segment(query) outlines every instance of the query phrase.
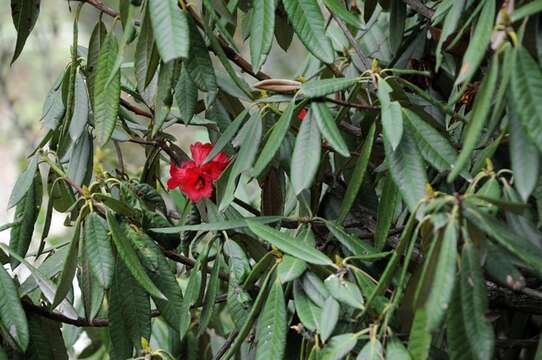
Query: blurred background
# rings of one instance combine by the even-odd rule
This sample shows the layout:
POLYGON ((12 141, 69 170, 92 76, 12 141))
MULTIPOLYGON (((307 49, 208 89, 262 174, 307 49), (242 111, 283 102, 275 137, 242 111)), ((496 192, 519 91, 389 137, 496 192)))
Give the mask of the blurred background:
MULTIPOLYGON (((10 65, 16 40, 16 32, 12 22, 9 0, 0 0, 0 165, 0 226, 12 221, 14 209, 6 209, 11 190, 19 173, 24 169, 27 163, 25 158, 35 147, 45 134, 40 123, 43 104, 47 93, 70 60, 70 46, 72 42, 73 20, 73 12, 78 3, 64 0, 52 0, 42 1, 39 17, 34 29, 27 40, 25 47, 21 55, 14 64, 10 65)), ((275 77, 294 78, 302 62, 294 59, 305 59, 304 49, 295 38, 287 54, 275 45, 263 70, 275 77)), ((82 11, 79 27, 79 46, 87 47, 91 32, 99 17, 99 11, 87 4, 82 11)), ((179 125, 170 129, 178 137, 178 145, 187 150, 190 143, 198 140, 207 141, 206 131, 196 127, 189 128, 179 125)), ((52 221, 51 234, 54 238, 62 235, 64 217, 57 214, 52 221)), ((138 163, 138 152, 130 152, 130 144, 123 144, 123 150, 128 153, 127 161, 134 171, 142 164, 138 163)), ((249 59, 248 44, 243 45, 242 34, 236 34, 236 40, 245 57, 249 59)), ((9 229, 0 233, 0 242, 9 242, 9 229)), ((113 9, 118 9, 118 0, 103 1, 113 9)), ((110 26, 111 18, 104 16, 104 22, 110 26)), ((248 83, 254 83, 253 79, 247 77, 248 83)))

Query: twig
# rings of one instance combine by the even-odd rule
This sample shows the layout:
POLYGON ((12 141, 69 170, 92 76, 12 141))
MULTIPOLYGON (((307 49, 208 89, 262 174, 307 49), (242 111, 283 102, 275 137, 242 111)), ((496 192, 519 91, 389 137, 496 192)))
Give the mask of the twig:
POLYGON ((340 18, 335 15, 331 10, 330 12, 333 18, 345 35, 362 63, 365 69, 364 70, 370 69, 371 65, 371 61, 369 59, 362 51, 359 45, 354 36, 350 30, 340 18))
MULTIPOLYGON (((183 264, 191 268, 192 268, 196 265, 196 261, 177 253, 171 250, 168 250, 162 249, 162 251, 166 257, 170 258, 172 260, 183 264)), ((225 281, 229 281, 229 277, 226 273, 220 272, 219 275, 220 278, 225 281)), ((211 272, 211 269, 209 267, 208 272, 211 272)))
POLYGON ((142 116, 149 118, 153 118, 153 115, 150 113, 132 104, 124 99, 120 98, 120 105, 131 111, 136 114, 142 116))
POLYGON ((125 169, 123 154, 118 141, 114 140, 113 142, 117 156, 119 169, 120 174, 126 174, 125 169))

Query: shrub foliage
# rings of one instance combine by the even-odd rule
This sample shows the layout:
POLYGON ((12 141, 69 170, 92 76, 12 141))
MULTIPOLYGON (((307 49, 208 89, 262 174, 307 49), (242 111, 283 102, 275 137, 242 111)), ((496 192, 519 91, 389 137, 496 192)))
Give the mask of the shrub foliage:
MULTIPOLYGON (((542 297, 542 184, 538 179, 542 137, 542 1, 444 0, 201 0, 121 0, 112 4, 88 0, 58 6, 71 6, 74 22, 70 60, 45 98, 41 124, 46 135, 28 155, 28 164, 16 182, 7 207, 14 208, 14 221, 1 229, 11 231, 9 245, 0 244, 0 357, 61 359, 76 355, 80 358, 285 359, 537 359, 542 297), (189 127, 204 129, 213 145, 193 144, 191 152, 174 137, 189 127), (88 45, 79 40, 81 8, 93 14, 95 23, 88 45), (61 213, 70 236, 59 242, 49 238, 52 215, 61 213), (297 73, 286 75, 279 62, 299 67, 297 73), (84 332, 87 341, 74 346, 84 332)), ((16 61, 39 16, 40 0, 10 0, 17 37, 12 61, 16 61)))

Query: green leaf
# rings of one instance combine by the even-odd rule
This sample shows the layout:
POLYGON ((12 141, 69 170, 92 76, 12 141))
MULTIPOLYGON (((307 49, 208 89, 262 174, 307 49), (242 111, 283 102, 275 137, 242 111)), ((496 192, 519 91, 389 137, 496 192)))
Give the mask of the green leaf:
POLYGON ((155 45, 150 15, 148 2, 143 12, 143 17, 134 56, 134 69, 137 87, 140 94, 144 94, 155 73, 160 61, 160 58, 156 44, 155 45))
POLYGON ((331 338, 322 351, 319 358, 322 360, 339 360, 348 354, 349 354, 356 344, 358 339, 356 335, 352 333, 347 333, 345 334, 337 335, 331 338))
POLYGON ((185 13, 177 5, 177 0, 149 0, 148 6, 153 30, 153 34, 161 57, 165 63, 177 58, 188 58, 190 38, 188 24, 185 13))
POLYGON ((296 139, 291 161, 291 168, 290 172, 291 180, 295 193, 298 194, 305 189, 309 188, 318 170, 321 152, 321 141, 320 134, 317 123, 311 112, 309 112, 309 116, 304 119, 301 125, 296 139))
POLYGON ((172 234, 176 234, 185 231, 217 231, 237 229, 243 228, 248 226, 247 222, 246 220, 250 219, 252 221, 265 224, 265 223, 269 223, 278 222, 284 218, 280 216, 262 216, 260 217, 254 217, 243 219, 229 220, 221 221, 214 223, 204 223, 193 225, 183 225, 171 227, 158 228, 154 228, 150 229, 154 232, 159 233, 172 234))
POLYGON ((360 239, 355 236, 348 233, 341 227, 336 225, 335 226, 335 222, 325 221, 326 226, 331 233, 339 242, 342 245, 354 256, 363 256, 375 254, 378 251, 367 242, 360 239))
POLYGON ((393 150, 396 150, 401 140, 403 133, 403 123, 401 107, 398 101, 392 101, 390 96, 392 89, 384 78, 379 78, 377 94, 381 105, 381 117, 383 132, 385 137, 390 144, 393 150))
POLYGON ((100 51, 104 43, 107 36, 107 31, 105 25, 102 21, 98 21, 94 28, 90 38, 88 49, 87 63, 85 68, 86 72, 88 93, 93 110, 94 108, 94 91, 98 60, 100 55, 100 51))
POLYGON ((329 276, 324 282, 327 289, 332 296, 339 301, 355 308, 364 309, 364 303, 362 295, 358 287, 353 283, 349 281, 342 276, 333 274, 329 276))
MULTIPOLYGON (((356 360, 378 360, 383 359, 383 347, 380 341, 375 338, 371 338, 370 341, 365 344, 356 358, 356 360)), ((392 358, 395 360, 397 358, 392 358)))
POLYGON ((542 11, 542 1, 540 0, 535 0, 525 4, 519 8, 514 10, 510 16, 510 21, 513 22, 520 20, 525 17, 530 16, 542 11))
POLYGON ((468 47, 463 58, 463 62, 454 85, 458 85, 464 82, 468 83, 476 72, 483 59, 490 41, 494 24, 496 9, 495 0, 484 0, 485 2, 474 31, 470 39, 468 47))
MULTIPOLYGON (((446 171, 450 171, 457 158, 457 152, 446 137, 445 137, 438 131, 421 119, 419 115, 412 111, 406 108, 402 110, 406 120, 407 128, 415 141, 421 155, 436 169, 441 172, 446 171)), ((463 173, 464 177, 468 177, 468 174, 463 173)))
POLYGON ((280 280, 276 279, 272 285, 261 313, 259 317, 256 329, 256 338, 257 342, 256 349, 256 360, 278 359, 282 359, 285 351, 287 328, 287 318, 286 305, 280 280))
POLYGON ((322 102, 312 102, 310 109, 312 115, 316 121, 321 134, 328 143, 332 147, 341 155, 348 158, 350 154, 348 147, 345 142, 326 103, 322 102))
POLYGON ((309 81, 301 85, 299 92, 308 98, 322 97, 327 95, 347 89, 352 86, 358 82, 358 78, 343 77, 343 78, 318 79, 309 81))
POLYGON ((314 331, 317 329, 319 321, 321 317, 321 309, 310 300, 305 293, 300 284, 298 280, 294 284, 293 298, 297 316, 298 316, 302 324, 308 329, 314 331))
POLYGON ((240 149, 234 163, 230 166, 231 168, 221 200, 220 199, 219 211, 223 211, 230 205, 234 198, 237 178, 245 171, 251 168, 257 153, 261 138, 263 129, 263 126, 260 112, 255 112, 238 133, 242 136, 240 149))
POLYGON ((87 124, 89 112, 89 99, 87 89, 84 78, 79 70, 76 74, 75 82, 74 97, 74 106, 73 113, 69 129, 70 136, 74 142, 81 136, 87 124))
MULTIPOLYGON (((447 225, 439 245, 440 249, 436 258, 436 266, 432 275, 432 284, 430 292, 424 307, 427 314, 427 331, 430 332, 437 329, 441 322, 449 305, 455 280, 458 237, 458 225, 455 220, 451 219, 447 225)), ((440 241, 437 237, 432 241, 440 241)))
POLYGON ((495 280, 502 285, 515 290, 520 290, 525 287, 526 282, 524 277, 514 263, 514 258, 510 257, 507 253, 492 243, 488 243, 488 248, 487 257, 484 266, 485 269, 491 278, 495 280))
POLYGON ((72 287, 73 279, 75 275, 77 267, 78 261, 78 255, 80 236, 81 232, 80 223, 80 219, 78 218, 75 225, 74 234, 70 244, 69 250, 64 260, 64 264, 61 277, 57 287, 53 301, 51 306, 54 308, 65 298, 72 287))
POLYGON ((90 269, 95 277, 103 288, 108 289, 111 283, 114 269, 114 262, 113 253, 109 238, 107 234, 107 230, 101 219, 96 213, 92 212, 87 217, 85 220, 83 245, 87 255, 90 269))
POLYGON ((511 79, 511 99, 514 104, 513 108, 517 114, 527 134, 536 145, 541 152, 542 150, 542 103, 540 100, 542 96, 542 71, 540 67, 525 48, 521 47, 515 52, 515 61, 513 61, 513 69, 511 79))
POLYGON ((151 330, 150 303, 148 294, 145 291, 132 276, 130 271, 126 267, 120 257, 116 258, 114 275, 108 299, 110 307, 108 313, 110 324, 109 329, 111 344, 112 358, 117 359, 124 359, 132 356, 132 347, 141 348, 141 338, 150 339, 151 330))
POLYGON ((289 19, 296 33, 301 41, 314 56, 325 63, 333 63, 335 56, 331 42, 325 33, 325 24, 323 16, 316 0, 283 0, 283 4, 289 19))
POLYGON ((279 278, 282 283, 285 283, 296 279, 303 274, 303 273, 307 268, 307 264, 303 261, 292 256, 286 255, 282 257, 282 259, 277 268, 277 273, 279 278))
POLYGON ((200 90, 209 92, 210 93, 217 93, 217 84, 212 62, 204 40, 192 18, 189 18, 188 22, 189 28, 190 44, 189 55, 184 63, 188 74, 194 83, 200 90))
POLYGON ((11 0, 11 14, 14 26, 17 32, 17 37, 16 44, 13 56, 11 60, 11 64, 14 63, 21 53, 28 37, 34 27, 39 15, 40 9, 40 0, 11 0))
POLYGON ((442 60, 442 49, 445 42, 454 32, 457 28, 464 10, 466 2, 466 0, 456 0, 451 3, 451 7, 446 15, 437 47, 435 51, 436 55, 436 69, 438 70, 441 64, 442 60))
POLYGON ((389 39, 391 48, 395 54, 399 48, 402 42, 405 29, 405 23, 407 16, 407 8, 406 3, 401 0, 391 0, 390 19, 390 35, 389 39))
POLYGON ((460 277, 461 279, 459 283, 461 294, 461 303, 466 336, 471 348, 477 359, 493 359, 495 337, 492 325, 486 317, 486 313, 488 309, 487 293, 485 282, 480 264, 480 254, 473 244, 467 242, 463 247, 460 277))
MULTIPOLYGON (((179 108, 181 118, 185 124, 189 124, 195 114, 198 96, 198 92, 197 88, 187 72, 186 66, 182 66, 181 73, 175 88, 175 96, 178 108, 179 108)), ((216 146, 213 148, 213 151, 216 146)))
MULTIPOLYGON (((41 176, 38 175, 33 178, 33 181, 31 186, 22 200, 17 205, 14 218, 19 223, 11 228, 9 246, 17 254, 24 257, 27 252, 31 242, 34 229, 40 211, 42 198, 42 185, 41 176)), ((19 262, 15 259, 11 259, 12 270, 19 262)))
POLYGON ((112 212, 107 212, 107 219, 112 235, 113 242, 121 258, 132 275, 141 286, 152 296, 165 300, 167 299, 154 284, 145 271, 139 260, 135 251, 126 236, 125 230, 117 220, 112 212))
POLYGON ((0 322, 14 340, 19 348, 23 351, 25 351, 28 345, 29 339, 29 332, 26 315, 24 311, 17 292, 17 289, 10 276, 4 268, 3 266, 0 266, 0 292, 3 294, 0 297, 0 322))
POLYGON ((509 111, 510 121, 510 143, 509 150, 510 152, 511 166, 514 176, 514 183, 522 199, 526 202, 533 191, 536 185, 538 177, 540 161, 540 154, 536 146, 528 136, 522 124, 521 124, 514 111, 509 111))
POLYGON ((343 223, 357 197, 365 176, 372 152, 376 125, 373 123, 367 134, 366 138, 361 149, 361 151, 346 190, 341 206, 337 220, 337 224, 343 223))
POLYGON ((255 0, 253 4, 253 9, 251 17, 250 34, 250 46, 251 62, 255 73, 259 72, 267 57, 271 49, 273 38, 275 22, 275 9, 277 5, 277 1, 259 0, 255 0))
POLYGON ((511 231, 509 226, 501 222, 493 217, 470 207, 464 211, 465 217, 478 228, 486 233, 499 245, 514 255, 521 260, 533 271, 538 274, 542 274, 542 257, 538 248, 522 237, 511 231))
POLYGON ((220 257, 216 257, 218 258, 214 261, 209 282, 207 288, 203 302, 203 306, 201 314, 200 319, 198 334, 199 336, 203 335, 206 331, 212 316, 215 305, 215 303, 220 284, 219 274, 220 272, 220 257))
POLYGON ((394 214, 400 200, 400 195, 391 176, 387 176, 384 180, 381 197, 378 205, 376 230, 375 231, 374 242, 376 249, 380 250, 384 248, 388 237, 388 233, 392 225, 394 214))
POLYGON ((386 350, 386 354, 387 358, 397 360, 411 360, 411 357, 407 350, 399 339, 393 338, 387 341, 386 350))
POLYGON ((152 135, 155 136, 160 131, 170 112, 173 100, 172 93, 174 74, 176 63, 173 61, 168 63, 162 63, 159 69, 156 95, 154 99, 155 104, 154 107, 155 112, 154 115, 154 119, 152 131, 152 135))
POLYGON ((235 120, 230 123, 213 146, 213 148, 206 158, 204 162, 206 163, 210 161, 224 149, 227 145, 231 143, 231 141, 239 129, 246 117, 248 113, 248 109, 244 109, 235 119, 235 120))
POLYGON ((326 300, 322 308, 321 318, 319 320, 318 325, 318 329, 320 336, 321 340, 325 343, 332 333, 336 326, 339 318, 340 306, 338 302, 334 298, 330 296, 326 300))
MULTIPOLYGON (((491 105, 497 80, 498 68, 498 57, 493 57, 488 74, 484 78, 481 85, 473 105, 469 122, 466 128, 463 143, 463 147, 459 156, 454 164, 451 172, 448 177, 448 182, 452 182, 463 169, 465 168, 472 157, 472 153, 477 145, 479 137, 485 124, 491 109, 491 105)), ((488 0, 492 2, 493 0, 488 0)))
POLYGON ((43 317, 37 314, 30 313, 28 316, 28 325, 30 333, 30 339, 28 348, 23 358, 32 359, 45 359, 68 360, 68 355, 66 351, 67 346, 64 341, 61 330, 62 323, 43 317))
POLYGON ((277 122, 274 126, 268 139, 254 165, 252 172, 252 177, 258 177, 272 160, 279 149, 282 142, 289 129, 294 110, 296 108, 295 104, 295 100, 292 100, 282 114, 277 122))
POLYGON ((430 346, 431 345, 432 335, 427 329, 428 316, 427 311, 423 308, 418 308, 415 313, 415 317, 413 321, 408 344, 408 350, 411 355, 414 359, 424 360, 428 358, 430 346))
POLYGON ((179 315, 179 332, 181 341, 185 337, 190 326, 191 320, 190 308, 198 299, 201 290, 202 281, 202 277, 201 264, 198 262, 191 272, 186 288, 181 306, 179 310, 180 314, 179 315))
POLYGON ((347 24, 352 26, 358 29, 362 29, 361 23, 358 17, 351 12, 340 3, 339 0, 324 0, 324 3, 333 14, 337 16, 347 24))
POLYGON ((30 189, 33 183, 38 167, 38 156, 33 156, 30 160, 27 167, 24 172, 19 175, 9 198, 7 209, 11 208, 19 203, 24 197, 30 189))
POLYGON ((425 188, 427 181, 424 165, 419 153, 415 145, 408 135, 404 134, 400 143, 396 150, 392 151, 391 147, 388 143, 384 141, 387 161, 391 176, 400 193, 410 210, 413 212, 417 205, 425 196, 425 188))
POLYGON ((94 82, 94 116, 96 137, 99 145, 103 145, 108 142, 112 134, 116 124, 119 109, 120 95, 120 71, 118 71, 115 77, 106 85, 107 80, 114 64, 118 50, 118 44, 114 34, 109 34, 100 50, 100 54, 98 60, 96 70, 96 76, 94 82))
POLYGON ((298 258, 312 264, 321 265, 327 265, 334 266, 333 262, 323 253, 315 248, 296 240, 287 234, 274 229, 266 225, 263 225, 252 220, 247 220, 247 223, 251 231, 255 233, 260 238, 279 248, 282 251, 290 255, 298 258))

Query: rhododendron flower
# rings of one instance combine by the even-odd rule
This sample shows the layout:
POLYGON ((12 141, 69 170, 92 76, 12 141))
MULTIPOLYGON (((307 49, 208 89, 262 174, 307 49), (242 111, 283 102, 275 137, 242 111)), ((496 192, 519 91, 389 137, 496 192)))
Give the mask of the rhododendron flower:
POLYGON ((299 120, 303 121, 305 118, 308 112, 308 110, 304 108, 298 113, 298 115, 297 116, 299 120))
POLYGON ((212 150, 213 146, 209 143, 204 144, 198 142, 190 146, 192 160, 183 161, 180 167, 176 166, 173 162, 170 166, 170 178, 166 184, 170 190, 178 187, 191 201, 198 202, 204 198, 211 198, 213 191, 213 182, 217 180, 230 161, 228 157, 224 152, 221 152, 208 162, 204 164, 205 159, 212 150))

